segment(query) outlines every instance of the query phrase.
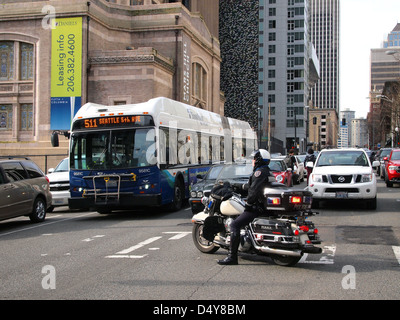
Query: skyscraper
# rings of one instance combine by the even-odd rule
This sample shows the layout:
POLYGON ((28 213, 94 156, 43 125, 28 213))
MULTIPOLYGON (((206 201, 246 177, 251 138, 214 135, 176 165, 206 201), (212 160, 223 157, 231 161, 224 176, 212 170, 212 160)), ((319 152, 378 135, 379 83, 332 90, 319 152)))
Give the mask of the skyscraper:
POLYGON ((340 11, 340 0, 310 0, 311 24, 311 42, 314 44, 320 64, 320 78, 311 91, 311 96, 312 104, 318 108, 331 108, 339 112, 339 45, 340 11))
POLYGON ((272 152, 286 153, 290 149, 298 149, 301 153, 307 149, 306 119, 306 108, 309 103, 309 90, 318 78, 318 60, 314 49, 310 41, 310 0, 290 0, 286 1, 268 0, 259 0, 259 104, 260 116, 263 120, 261 127, 262 146, 267 147, 272 152))

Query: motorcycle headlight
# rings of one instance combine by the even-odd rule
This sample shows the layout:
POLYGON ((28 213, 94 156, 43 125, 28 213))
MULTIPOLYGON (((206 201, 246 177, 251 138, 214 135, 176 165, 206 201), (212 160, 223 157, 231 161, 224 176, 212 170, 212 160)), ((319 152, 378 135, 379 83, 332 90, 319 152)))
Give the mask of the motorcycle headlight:
POLYGON ((207 197, 202 197, 201 202, 205 207, 207 207, 209 200, 209 198, 207 197))
POLYGON ((276 181, 280 183, 283 182, 284 179, 282 175, 278 175, 277 177, 276 175, 276 181))

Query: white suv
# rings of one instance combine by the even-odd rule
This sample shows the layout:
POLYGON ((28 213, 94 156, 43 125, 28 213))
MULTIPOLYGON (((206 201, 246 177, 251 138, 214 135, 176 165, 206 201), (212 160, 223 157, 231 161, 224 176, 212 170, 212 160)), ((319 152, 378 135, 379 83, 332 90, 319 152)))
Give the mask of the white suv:
POLYGON ((52 206, 48 210, 48 212, 52 212, 55 206, 68 206, 68 200, 70 197, 69 167, 69 158, 65 158, 57 165, 55 169, 53 168, 49 169, 47 176, 50 182, 50 191, 52 195, 52 206))
POLYGON ((377 193, 376 178, 369 159, 364 149, 350 148, 345 149, 328 149, 322 150, 319 154, 309 179, 308 189, 313 193, 313 207, 318 208, 320 200, 349 199, 363 199, 367 200, 367 208, 372 209, 376 209, 377 203, 377 193))

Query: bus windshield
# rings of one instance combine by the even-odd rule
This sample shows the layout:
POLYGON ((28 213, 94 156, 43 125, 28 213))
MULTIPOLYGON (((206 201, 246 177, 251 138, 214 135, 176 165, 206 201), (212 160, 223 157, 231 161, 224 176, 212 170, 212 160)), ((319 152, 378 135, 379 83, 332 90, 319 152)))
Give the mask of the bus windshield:
POLYGON ((152 165, 156 164, 155 153, 154 128, 147 129, 113 130, 93 132, 74 132, 71 137, 70 168, 80 170, 127 168, 140 167, 152 165))

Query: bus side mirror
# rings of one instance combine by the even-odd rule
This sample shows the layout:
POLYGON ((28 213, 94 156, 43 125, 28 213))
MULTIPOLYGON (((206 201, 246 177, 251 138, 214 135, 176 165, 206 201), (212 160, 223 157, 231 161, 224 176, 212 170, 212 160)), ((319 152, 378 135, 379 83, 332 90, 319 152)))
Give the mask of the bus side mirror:
POLYGON ((58 132, 54 131, 51 136, 51 141, 52 147, 59 147, 59 143, 58 132))

